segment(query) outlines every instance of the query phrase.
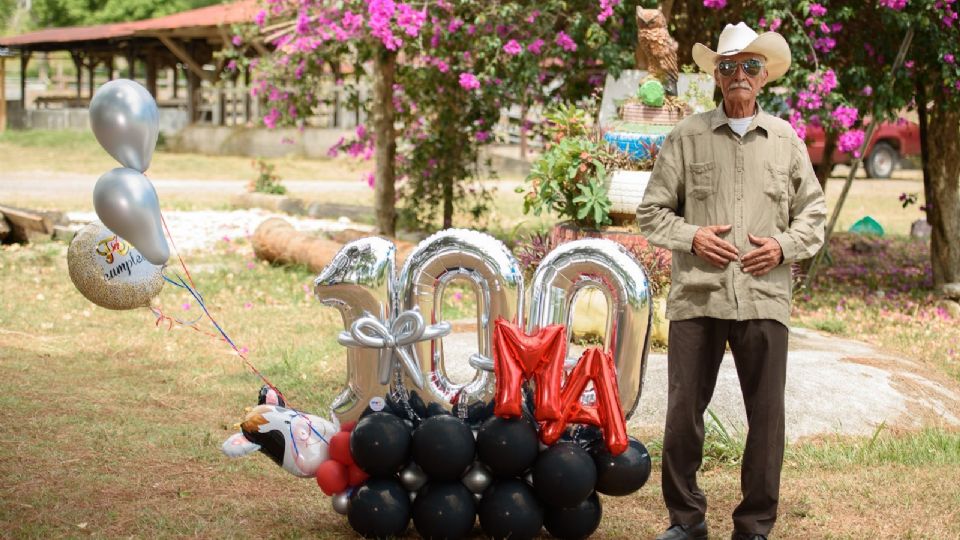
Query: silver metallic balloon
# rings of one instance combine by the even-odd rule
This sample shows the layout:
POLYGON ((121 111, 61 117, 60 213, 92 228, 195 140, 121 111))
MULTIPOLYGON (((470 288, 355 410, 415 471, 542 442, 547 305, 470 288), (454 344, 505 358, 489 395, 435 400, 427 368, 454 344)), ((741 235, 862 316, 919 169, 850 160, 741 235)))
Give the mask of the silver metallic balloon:
MULTIPOLYGON (((608 311, 604 347, 612 352, 617 370, 620 399, 625 416, 629 419, 635 409, 641 394, 652 324, 652 294, 646 273, 640 263, 621 245, 605 239, 586 239, 564 243, 545 256, 533 277, 528 333, 550 324, 563 324, 572 329, 574 313, 573 307, 580 292, 591 287, 600 289, 606 295, 608 311)), ((593 398, 592 391, 585 393, 584 400, 588 402, 593 398)))
MULTIPOLYGON (((522 324, 524 282, 519 263, 503 243, 491 236, 477 231, 450 229, 435 234, 422 241, 408 257, 400 274, 398 289, 399 307, 404 310, 419 308, 428 325, 440 322, 443 296, 448 285, 455 280, 463 280, 473 286, 477 301, 477 355, 492 358, 491 346, 494 321, 499 317, 522 324)), ((419 396, 426 405, 436 404, 471 424, 477 424, 492 414, 492 403, 495 392, 495 378, 493 373, 473 368, 473 378, 464 384, 457 384, 450 378, 451 358, 445 358, 442 339, 417 342, 413 347, 425 379, 425 386, 419 396)), ((457 358, 459 370, 470 370, 468 358, 457 358)))
MULTIPOLYGON (((314 293, 321 303, 339 309, 345 330, 349 330, 358 319, 370 316, 380 320, 390 320, 392 313, 396 248, 392 242, 378 237, 369 237, 347 243, 315 280, 314 293)), ((371 398, 385 396, 389 386, 380 382, 379 371, 381 349, 360 347, 347 349, 347 377, 346 386, 334 400, 331 407, 342 423, 358 420, 371 398)))
POLYGON ((478 462, 461 478, 462 483, 473 493, 480 494, 491 484, 493 479, 489 471, 482 463, 478 462))
POLYGON ((159 113, 156 102, 147 89, 134 81, 123 79, 117 79, 108 82, 99 88, 91 101, 89 109, 91 127, 98 141, 106 151, 125 167, 145 172, 149 167, 159 134, 159 113))
POLYGON ((427 476, 421 468, 414 463, 411 463, 400 472, 400 482, 407 491, 414 492, 420 489, 428 480, 427 476))
POLYGON ((165 239, 161 222, 159 201, 153 185, 143 174, 131 168, 115 168, 101 176, 94 187, 93 196, 94 207, 99 218, 107 227, 128 241, 142 253, 147 260, 156 265, 164 265, 169 257, 169 249, 165 239))
POLYGON ((86 226, 76 234, 70 244, 67 255, 69 275, 77 289, 91 302, 109 309, 122 310, 148 306, 151 300, 158 295, 164 284, 161 266, 153 265, 127 242, 98 221, 86 226))
POLYGON ((332 508, 335 512, 341 515, 347 515, 349 509, 350 495, 349 490, 335 494, 331 499, 332 508))

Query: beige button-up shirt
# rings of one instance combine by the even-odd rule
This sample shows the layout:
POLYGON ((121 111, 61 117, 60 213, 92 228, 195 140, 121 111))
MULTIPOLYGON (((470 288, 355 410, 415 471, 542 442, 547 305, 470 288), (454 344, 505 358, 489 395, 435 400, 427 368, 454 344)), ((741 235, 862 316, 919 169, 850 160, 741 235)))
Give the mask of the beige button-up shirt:
POLYGON ((704 316, 730 320, 774 319, 788 326, 791 308, 791 262, 813 256, 823 243, 826 208, 823 193, 814 172, 805 146, 788 123, 759 110, 744 136, 740 137, 731 130, 722 105, 711 111, 694 115, 681 121, 665 139, 642 202, 637 209, 637 219, 642 233, 654 244, 672 251, 672 283, 667 303, 667 319, 681 320, 704 316), (743 271, 739 261, 733 261, 723 269, 717 268, 691 252, 693 237, 699 227, 708 225, 732 225, 732 230, 721 237, 737 247, 741 257, 756 248, 748 239, 748 235, 776 238, 782 249, 784 261, 764 276, 755 277, 743 271))

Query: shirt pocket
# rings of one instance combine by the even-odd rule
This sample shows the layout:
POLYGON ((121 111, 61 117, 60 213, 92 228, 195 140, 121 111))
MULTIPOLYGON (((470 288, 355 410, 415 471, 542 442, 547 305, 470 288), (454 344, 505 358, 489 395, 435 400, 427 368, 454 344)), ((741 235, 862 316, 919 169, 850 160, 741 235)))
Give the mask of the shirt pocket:
POLYGON ((764 192, 776 208, 776 226, 779 231, 785 231, 788 223, 789 205, 788 187, 789 181, 789 173, 787 167, 775 164, 769 161, 765 163, 767 175, 764 184, 764 192))
POLYGON ((714 173, 716 168, 715 162, 692 163, 689 165, 690 181, 690 196, 698 200, 704 200, 715 194, 716 190, 716 176, 714 173))

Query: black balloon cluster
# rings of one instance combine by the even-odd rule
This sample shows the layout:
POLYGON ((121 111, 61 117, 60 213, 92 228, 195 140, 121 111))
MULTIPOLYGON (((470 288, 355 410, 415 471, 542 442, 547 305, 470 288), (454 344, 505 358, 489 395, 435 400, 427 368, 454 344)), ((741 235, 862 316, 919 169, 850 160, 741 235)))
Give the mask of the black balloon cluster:
POLYGON ((641 442, 631 438, 629 448, 619 456, 611 456, 600 440, 570 439, 542 449, 532 420, 491 417, 475 433, 459 418, 443 414, 427 417, 414 430, 408 421, 388 412, 377 412, 361 418, 352 433, 349 446, 355 462, 372 477, 352 494, 347 512, 349 522, 355 531, 368 539, 402 535, 412 518, 417 531, 423 538, 463 538, 471 533, 478 517, 483 533, 493 538, 533 538, 544 528, 558 538, 586 538, 598 528, 602 513, 599 493, 617 496, 630 494, 642 487, 650 474, 650 457, 641 442))

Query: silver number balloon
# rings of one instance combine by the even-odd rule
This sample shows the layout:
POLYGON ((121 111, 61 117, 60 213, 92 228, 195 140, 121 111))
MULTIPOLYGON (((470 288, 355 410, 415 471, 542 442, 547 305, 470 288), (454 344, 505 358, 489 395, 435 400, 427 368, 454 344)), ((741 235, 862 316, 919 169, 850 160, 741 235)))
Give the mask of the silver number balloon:
POLYGON ((155 100, 143 86, 133 81, 125 79, 116 79, 108 82, 99 88, 91 101, 89 111, 91 126, 98 141, 108 153, 124 166, 142 172, 146 171, 149 167, 159 134, 159 113, 155 100))
MULTIPOLYGON (((398 286, 399 304, 403 310, 418 308, 429 325, 440 321, 443 296, 448 285, 455 280, 464 280, 473 286, 477 301, 477 353, 486 358, 492 357, 491 346, 494 321, 499 317, 522 324, 524 282, 519 263, 503 243, 489 235, 475 231, 452 229, 437 233, 421 242, 409 256, 402 269, 398 286)), ((426 381, 420 397, 428 407, 434 404, 472 423, 478 422, 492 414, 492 403, 495 391, 494 373, 475 369, 471 380, 463 384, 454 383, 448 372, 452 359, 445 358, 442 341, 437 339, 415 343, 414 349, 426 381)), ((468 369, 468 358, 463 358, 459 367, 468 369)))
POLYGON ((158 196, 153 186, 145 176, 136 170, 128 168, 115 168, 101 176, 96 183, 93 194, 93 202, 96 213, 105 226, 132 244, 149 261, 155 265, 164 265, 169 257, 169 250, 163 233, 158 196))
MULTIPOLYGON (((652 319, 652 295, 646 273, 640 263, 618 243, 602 239, 576 240, 563 244, 547 254, 534 274, 528 328, 529 333, 550 324, 562 324, 572 329, 573 307, 579 293, 587 288, 598 288, 605 294, 608 308, 604 347, 613 353, 618 375, 618 385, 622 407, 627 418, 631 416, 641 395, 652 319)), ((591 400, 591 393, 585 393, 585 400, 591 400)))
MULTIPOLYGON (((396 249, 392 242, 378 237, 370 237, 347 243, 315 280, 314 294, 325 305, 339 309, 345 329, 349 330, 355 321, 364 317, 372 316, 380 320, 389 320, 392 316, 394 292, 394 280, 396 249)), ((347 348, 347 386, 335 399, 332 405, 333 411, 342 422, 357 421, 371 398, 387 395, 388 385, 380 383, 379 370, 381 349, 361 347, 355 348, 347 348)))

